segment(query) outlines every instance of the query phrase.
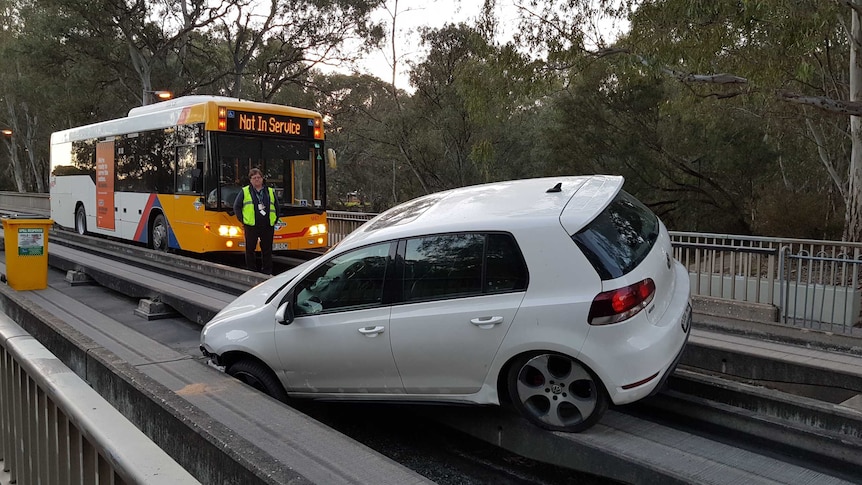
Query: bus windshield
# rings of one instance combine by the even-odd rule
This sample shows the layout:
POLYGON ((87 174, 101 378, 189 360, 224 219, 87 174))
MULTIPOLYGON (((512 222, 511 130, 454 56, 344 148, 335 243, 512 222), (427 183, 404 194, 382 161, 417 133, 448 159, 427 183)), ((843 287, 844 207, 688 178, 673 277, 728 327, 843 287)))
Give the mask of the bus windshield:
POLYGON ((233 207, 234 200, 243 187, 249 183, 248 176, 250 168, 257 167, 263 172, 266 185, 274 189, 280 204, 279 216, 304 211, 322 211, 325 206, 325 196, 323 187, 315 185, 315 162, 318 158, 320 149, 315 142, 293 141, 274 138, 250 137, 220 133, 214 133, 214 171, 217 175, 218 186, 208 191, 207 204, 208 208, 217 208, 228 209, 233 207))

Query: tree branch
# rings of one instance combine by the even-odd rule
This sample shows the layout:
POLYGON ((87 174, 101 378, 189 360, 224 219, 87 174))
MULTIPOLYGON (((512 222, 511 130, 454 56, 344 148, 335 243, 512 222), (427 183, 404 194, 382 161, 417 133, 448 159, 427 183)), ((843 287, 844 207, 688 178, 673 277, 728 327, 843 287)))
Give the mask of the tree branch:
POLYGON ((834 99, 822 96, 804 95, 786 92, 779 92, 777 96, 781 100, 797 104, 814 107, 831 113, 855 116, 862 116, 862 102, 856 101, 847 101, 834 99))
POLYGON ((715 84, 747 84, 748 82, 746 78, 724 73, 711 75, 684 73, 675 71, 668 69, 664 69, 664 71, 683 82, 689 82, 715 84))
POLYGON ((807 129, 814 139, 817 146, 818 155, 833 182, 838 189, 844 201, 849 200, 849 195, 846 187, 842 181, 826 148, 826 143, 823 135, 820 131, 816 129, 810 119, 806 117, 805 121, 807 129))
POLYGON ((862 16, 862 5, 853 0, 837 0, 838 4, 846 6, 852 9, 858 15, 862 16))

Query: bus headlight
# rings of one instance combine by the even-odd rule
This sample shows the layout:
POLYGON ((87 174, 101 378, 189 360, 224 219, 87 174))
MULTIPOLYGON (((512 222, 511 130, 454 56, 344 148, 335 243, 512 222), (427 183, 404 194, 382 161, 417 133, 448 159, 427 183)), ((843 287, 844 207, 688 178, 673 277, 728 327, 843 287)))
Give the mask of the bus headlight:
POLYGON ((240 230, 237 226, 227 225, 220 225, 218 228, 218 235, 225 237, 234 237, 240 234, 240 230))
POLYGON ((325 224, 316 224, 318 225, 313 225, 309 227, 309 234, 313 236, 325 234, 327 232, 327 228, 325 224))

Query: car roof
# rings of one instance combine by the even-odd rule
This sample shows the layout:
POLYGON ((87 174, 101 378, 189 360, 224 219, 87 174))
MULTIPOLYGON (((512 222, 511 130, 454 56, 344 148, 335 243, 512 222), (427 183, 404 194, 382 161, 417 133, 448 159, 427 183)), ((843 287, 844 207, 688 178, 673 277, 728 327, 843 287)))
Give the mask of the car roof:
POLYGON ((624 180, 622 176, 591 175, 587 176, 562 176, 504 181, 453 189, 428 195, 403 203, 380 214, 351 233, 338 245, 352 247, 374 242, 418 235, 444 232, 509 230, 538 226, 565 215, 565 228, 573 233, 584 226, 606 207, 621 188, 624 180))

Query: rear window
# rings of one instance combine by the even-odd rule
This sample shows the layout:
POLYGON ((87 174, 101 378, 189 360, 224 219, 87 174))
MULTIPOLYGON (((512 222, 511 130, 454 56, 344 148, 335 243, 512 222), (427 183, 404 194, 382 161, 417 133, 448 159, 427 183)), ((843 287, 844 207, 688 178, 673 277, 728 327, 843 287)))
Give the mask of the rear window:
POLYGON ((625 191, 621 191, 608 207, 583 229, 571 237, 581 249, 603 280, 618 278, 628 273, 640 264, 655 244, 659 233, 659 222, 657 216, 639 201, 625 191))

